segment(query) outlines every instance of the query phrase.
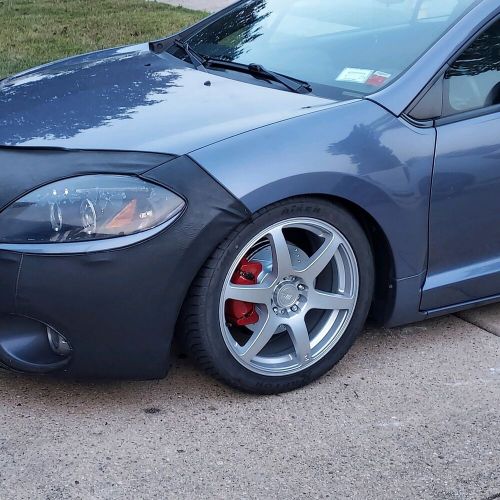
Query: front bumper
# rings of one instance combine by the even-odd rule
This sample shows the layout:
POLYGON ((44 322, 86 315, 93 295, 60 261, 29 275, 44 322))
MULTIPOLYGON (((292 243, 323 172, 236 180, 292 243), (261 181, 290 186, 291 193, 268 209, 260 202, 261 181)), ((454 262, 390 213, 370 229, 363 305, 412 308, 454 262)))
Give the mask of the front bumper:
MULTIPOLYGON (((162 232, 146 241, 124 248, 89 253, 65 255, 49 255, 0 250, 0 318, 29 318, 50 327, 65 337, 73 349, 70 360, 58 371, 77 377, 149 379, 163 377, 167 374, 170 346, 179 312, 189 287, 200 268, 220 242, 239 224, 250 216, 246 208, 215 181, 199 166, 187 157, 179 157, 140 176, 161 184, 181 194, 187 201, 187 208, 181 218, 162 232)), ((16 362, 2 350, 2 334, 0 330, 0 362, 12 369, 18 368, 16 362)), ((32 369, 39 372, 44 369, 32 369)))

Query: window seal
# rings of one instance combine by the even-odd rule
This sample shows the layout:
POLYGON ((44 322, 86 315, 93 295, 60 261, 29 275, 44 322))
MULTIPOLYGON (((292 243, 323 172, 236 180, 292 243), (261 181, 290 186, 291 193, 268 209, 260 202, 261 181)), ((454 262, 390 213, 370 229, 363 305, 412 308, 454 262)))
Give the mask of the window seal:
MULTIPOLYGON (((498 21, 500 23, 500 6, 486 19, 484 24, 448 58, 442 67, 403 112, 401 116, 414 125, 420 123, 419 127, 428 127, 431 119, 417 120, 411 117, 412 110, 424 99, 426 95, 432 88, 440 78, 444 78, 446 73, 454 61, 464 52, 487 30, 498 21)), ((432 117, 433 127, 441 124, 470 119, 470 116, 462 116, 472 113, 468 110, 467 112, 459 113, 452 115, 432 117)), ((490 107, 472 111, 484 111, 480 114, 475 115, 479 116, 492 113, 497 111, 491 111, 490 107)), ((444 84, 443 86, 443 113, 444 111, 444 84)))
POLYGON ((500 104, 489 106, 484 108, 480 108, 459 113, 440 117, 435 122, 437 126, 441 126, 464 121, 482 117, 495 114, 500 113, 500 104))

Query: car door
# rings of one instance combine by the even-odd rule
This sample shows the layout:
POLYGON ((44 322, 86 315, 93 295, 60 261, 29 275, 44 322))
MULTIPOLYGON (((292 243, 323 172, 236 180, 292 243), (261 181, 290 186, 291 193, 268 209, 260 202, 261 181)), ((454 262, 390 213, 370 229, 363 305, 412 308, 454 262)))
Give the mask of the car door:
POLYGON ((473 41, 448 68, 442 81, 443 95, 443 116, 436 121, 437 137, 433 183, 431 196, 428 274, 422 294, 422 310, 430 310, 500 295, 500 20, 496 19, 473 41))

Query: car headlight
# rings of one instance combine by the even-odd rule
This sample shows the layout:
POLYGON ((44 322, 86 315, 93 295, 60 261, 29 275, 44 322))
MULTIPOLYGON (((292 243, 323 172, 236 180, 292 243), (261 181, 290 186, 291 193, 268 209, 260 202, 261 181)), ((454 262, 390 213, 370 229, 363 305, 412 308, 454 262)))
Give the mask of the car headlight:
POLYGON ((37 189, 12 204, 0 214, 0 242, 9 243, 60 243, 107 239, 135 234, 155 228, 172 219, 181 212, 185 205, 184 201, 174 193, 162 187, 131 176, 119 175, 86 175, 56 182, 37 189))

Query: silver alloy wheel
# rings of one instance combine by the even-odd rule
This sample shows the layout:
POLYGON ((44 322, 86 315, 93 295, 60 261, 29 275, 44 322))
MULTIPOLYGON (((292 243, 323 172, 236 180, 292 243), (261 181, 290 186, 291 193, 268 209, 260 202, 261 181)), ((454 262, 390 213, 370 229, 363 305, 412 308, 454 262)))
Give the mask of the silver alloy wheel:
POLYGON ((349 324, 357 303, 359 288, 359 274, 356 256, 346 237, 330 224, 314 218, 294 218, 277 223, 254 237, 241 251, 229 270, 222 289, 219 310, 219 320, 225 343, 236 360, 251 371, 270 376, 284 376, 304 370, 323 358, 339 341, 349 324), (228 322, 226 315, 226 303, 231 300, 254 304, 259 317, 258 322, 246 327, 246 336, 228 322), (238 285, 232 283, 233 277, 243 259, 253 260, 256 255, 264 256, 266 246, 269 250, 270 261, 254 285, 238 285), (316 247, 306 253, 305 245, 287 241, 286 234, 300 235, 301 241, 316 241, 316 247), (318 287, 319 281, 325 282, 325 273, 329 275, 326 286, 318 287))

